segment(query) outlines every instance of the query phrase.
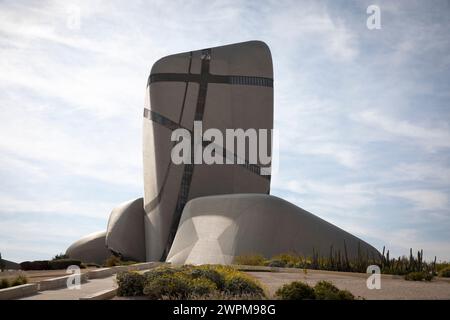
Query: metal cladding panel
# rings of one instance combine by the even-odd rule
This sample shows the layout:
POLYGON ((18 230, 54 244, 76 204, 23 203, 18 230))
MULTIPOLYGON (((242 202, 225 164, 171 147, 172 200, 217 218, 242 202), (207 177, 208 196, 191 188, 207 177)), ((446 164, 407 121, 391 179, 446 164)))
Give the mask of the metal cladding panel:
POLYGON ((177 229, 182 210, 187 201, 196 197, 240 192, 253 193, 269 193, 270 183, 270 176, 260 176, 258 166, 222 164, 175 165, 170 160, 170 150, 176 144, 170 141, 171 132, 178 128, 184 128, 192 132, 195 120, 203 122, 203 131, 209 128, 217 128, 224 134, 226 129, 273 129, 273 69, 270 51, 266 44, 257 40, 236 44, 178 54, 165 57, 157 61, 152 68, 148 83, 146 104, 144 112, 143 150, 144 156, 144 184, 145 232, 147 252, 147 260, 164 260, 169 251, 177 229))

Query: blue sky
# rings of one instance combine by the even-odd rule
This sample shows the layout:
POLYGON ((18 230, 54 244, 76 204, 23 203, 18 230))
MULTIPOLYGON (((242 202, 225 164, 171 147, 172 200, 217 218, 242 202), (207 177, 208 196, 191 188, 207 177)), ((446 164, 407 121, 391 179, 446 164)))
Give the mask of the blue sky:
POLYGON ((152 64, 163 55, 255 39, 265 41, 272 50, 275 76, 275 126, 280 132, 280 170, 272 179, 272 192, 364 239, 380 249, 386 245, 394 255, 407 254, 410 247, 424 250, 426 257, 450 261, 450 36, 450 2, 444 1, 367 1, 234 1, 27 1, 0 1, 0 251, 4 258, 17 261, 48 258, 64 250, 75 240, 88 233, 105 229, 110 210, 121 202, 142 196, 141 126, 146 80, 152 64), (368 30, 366 8, 373 3, 381 8, 381 30, 368 30))

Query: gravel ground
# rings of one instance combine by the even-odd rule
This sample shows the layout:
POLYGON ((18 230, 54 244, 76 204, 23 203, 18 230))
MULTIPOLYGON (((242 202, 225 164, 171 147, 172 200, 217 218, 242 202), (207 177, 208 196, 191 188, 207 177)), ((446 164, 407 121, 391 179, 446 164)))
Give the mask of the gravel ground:
POLYGON ((366 285, 368 275, 364 274, 337 272, 329 272, 323 271, 309 270, 306 274, 302 272, 295 273, 289 272, 258 272, 252 271, 246 272, 259 280, 271 295, 273 296, 276 290, 284 284, 294 281, 302 281, 314 286, 319 280, 326 280, 331 282, 339 288, 348 290, 357 296, 370 300, 412 299, 429 299, 433 300, 438 299, 450 300, 450 283, 449 279, 437 278, 430 282, 405 281, 402 277, 394 276, 382 276, 380 290, 369 290, 366 285))

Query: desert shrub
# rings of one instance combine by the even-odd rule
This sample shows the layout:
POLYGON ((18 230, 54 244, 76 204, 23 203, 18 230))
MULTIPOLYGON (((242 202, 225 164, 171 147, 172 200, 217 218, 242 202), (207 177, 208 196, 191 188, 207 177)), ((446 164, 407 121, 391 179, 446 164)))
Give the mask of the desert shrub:
POLYGON ((104 266, 109 267, 129 265, 135 264, 138 262, 127 260, 122 260, 122 258, 118 256, 114 255, 112 255, 104 261, 104 266))
POLYGON ((1 279, 0 280, 0 289, 2 289, 10 287, 10 284, 8 280, 9 279, 3 278, 1 279))
POLYGON ((266 260, 264 256, 257 254, 250 254, 248 255, 243 255, 235 257, 234 262, 235 264, 242 265, 261 266, 265 265, 266 260))
POLYGON ((247 295, 251 295, 255 297, 264 297, 264 291, 253 279, 242 274, 243 275, 237 275, 229 277, 225 279, 224 291, 228 294, 238 296, 247 295))
POLYGON ((145 295, 152 299, 185 299, 189 296, 190 292, 190 283, 189 279, 184 275, 180 273, 174 273, 172 274, 165 274, 159 277, 154 278, 146 281, 143 291, 145 295))
MULTIPOLYGON (((355 297, 350 291, 346 290, 340 290, 338 296, 339 294, 339 299, 337 300, 355 300, 355 297)), ((363 298, 358 296, 358 299, 365 299, 363 298)))
POLYGON ((201 266, 194 266, 170 267, 164 266, 153 269, 141 275, 136 273, 133 274, 129 272, 121 273, 117 276, 118 290, 118 294, 124 296, 145 295, 151 299, 203 299, 207 297, 212 297, 228 299, 252 299, 265 297, 264 292, 256 280, 232 267, 215 265, 205 265, 201 266))
POLYGON ((81 261, 72 259, 58 259, 56 260, 50 260, 52 261, 45 260, 31 261, 27 261, 20 263, 21 269, 26 271, 29 270, 50 270, 65 269, 71 265, 76 265, 80 267, 82 266, 82 265, 81 261))
POLYGON ((17 286, 22 285, 28 283, 28 279, 23 275, 18 275, 18 276, 14 278, 11 282, 10 286, 17 286))
POLYGON ((268 262, 267 266, 272 267, 286 267, 286 262, 281 260, 273 259, 268 262))
POLYGON ((433 277, 433 275, 425 272, 412 272, 405 275, 405 280, 412 281, 420 281, 424 280, 427 281, 431 281, 433 277))
POLYGON ((299 281, 295 281, 284 285, 276 291, 275 296, 282 300, 311 300, 315 299, 315 294, 314 289, 307 284, 299 281))
POLYGON ((447 267, 443 269, 439 272, 439 276, 444 277, 450 277, 450 267, 447 267))
POLYGON ((69 266, 74 265, 75 265, 81 268, 82 264, 80 260, 70 259, 59 259, 55 260, 49 261, 48 266, 49 264, 49 269, 54 270, 63 269, 67 269, 69 266))
POLYGON ((144 273, 145 279, 146 277, 146 282, 152 281, 153 280, 159 277, 161 277, 165 275, 170 275, 174 274, 177 270, 176 268, 167 267, 165 266, 161 266, 163 267, 158 267, 150 270, 144 273))
POLYGON ((1 252, 0 254, 0 271, 3 272, 6 267, 6 264, 2 258, 1 252))
POLYGON ((120 257, 113 255, 110 256, 110 257, 105 260, 105 266, 108 267, 112 267, 120 265, 121 261, 120 257))
POLYGON ((315 296, 317 300, 354 300, 354 296, 349 291, 345 290, 340 290, 330 282, 326 281, 321 281, 316 284, 314 288, 315 296))
POLYGON ((210 266, 201 266, 191 270, 191 275, 194 279, 199 278, 204 278, 214 283, 217 289, 222 290, 223 290, 225 283, 225 279, 224 275, 220 273, 212 267, 210 266))
POLYGON ((192 296, 200 296, 209 295, 213 293, 217 290, 217 287, 215 283, 208 279, 201 277, 197 278, 195 278, 190 281, 190 291, 189 295, 192 296))
POLYGON ((60 253, 56 255, 52 258, 52 260, 56 260, 69 259, 69 256, 63 253, 60 253))
POLYGON ((118 286, 118 293, 117 291, 118 296, 139 296, 143 295, 143 290, 145 282, 145 277, 137 272, 121 272, 117 275, 116 279, 118 286))
POLYGON ((285 267, 303 267, 305 263, 305 259, 301 256, 295 253, 283 253, 273 257, 272 256, 272 260, 274 260, 283 262, 285 267))
POLYGON ((85 267, 83 268, 90 267, 101 268, 101 265, 100 265, 96 263, 82 263, 81 268, 85 267))
POLYGON ((39 260, 37 261, 27 261, 20 263, 21 269, 24 270, 48 270, 49 268, 49 261, 47 260, 39 260))

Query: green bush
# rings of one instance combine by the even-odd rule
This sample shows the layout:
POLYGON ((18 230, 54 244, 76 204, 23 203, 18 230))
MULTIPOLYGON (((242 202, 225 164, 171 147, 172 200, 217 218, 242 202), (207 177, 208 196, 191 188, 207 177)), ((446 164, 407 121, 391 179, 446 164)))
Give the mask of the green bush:
POLYGON ((11 281, 11 287, 22 285, 28 283, 28 281, 27 277, 23 275, 19 275, 11 281))
POLYGON ((321 281, 316 284, 314 288, 305 283, 299 281, 295 281, 284 285, 276 291, 275 296, 282 300, 354 300, 355 298, 353 294, 346 290, 340 290, 330 282, 326 281, 321 281))
POLYGON ((305 263, 305 259, 301 256, 295 253, 283 253, 273 257, 272 260, 282 261, 283 262, 285 267, 299 267, 299 268, 303 267, 305 263))
POLYGON ((1 279, 0 280, 0 289, 2 289, 10 287, 10 284, 8 280, 9 279, 3 278, 1 279))
POLYGON ((106 267, 110 267, 128 265, 134 264, 137 262, 133 261, 122 260, 122 258, 118 256, 112 255, 110 257, 106 259, 104 264, 106 267))
POLYGON ((226 278, 224 288, 225 292, 231 295, 240 296, 245 295, 249 295, 257 297, 263 297, 264 295, 263 289, 252 279, 246 276, 242 275, 236 275, 231 277, 226 278))
POLYGON ((69 259, 69 256, 63 253, 60 253, 56 255, 52 258, 52 260, 56 260, 69 259))
POLYGON ((72 259, 58 259, 56 260, 50 260, 52 261, 45 260, 31 261, 27 261, 20 263, 21 269, 26 271, 29 270, 52 270, 65 269, 71 265, 76 265, 80 267, 82 266, 82 265, 81 261, 72 259))
POLYGON ((1 252, 0 254, 0 271, 3 272, 6 267, 6 264, 2 258, 1 252))
POLYGON ((223 290, 225 283, 225 279, 223 275, 216 270, 214 269, 210 266, 200 266, 191 270, 191 275, 194 279, 199 278, 204 278, 213 282, 219 290, 223 290))
POLYGON ((118 293, 117 291, 118 296, 142 296, 145 282, 145 277, 137 272, 121 272, 117 275, 116 279, 118 286, 118 293))
POLYGON ((202 266, 184 266, 176 268, 163 266, 151 270, 142 275, 140 274, 127 272, 121 273, 117 276, 118 290, 118 294, 122 296, 132 296, 144 294, 151 299, 202 299, 208 297, 222 297, 227 299, 244 298, 260 298, 265 296, 263 290, 255 279, 229 266, 220 266, 204 265, 202 266))
POLYGON ((96 263, 82 263, 81 269, 82 268, 83 268, 84 265, 84 268, 89 267, 101 268, 101 265, 100 265, 96 263))
POLYGON ((212 281, 208 279, 201 277, 197 278, 195 278, 191 280, 189 284, 190 286, 190 296, 203 296, 213 294, 217 289, 217 288, 216 284, 212 281))
POLYGON ((412 272, 405 275, 405 280, 412 281, 421 281, 423 280, 427 281, 431 281, 433 277, 433 275, 428 273, 422 272, 412 272))
POLYGON ((49 270, 49 261, 47 260, 39 260, 37 261, 27 261, 20 263, 21 269, 26 271, 29 270, 49 270))
POLYGON ((146 282, 148 282, 160 277, 170 274, 174 274, 177 270, 176 268, 167 267, 165 266, 161 266, 163 267, 158 267, 144 273, 145 279, 146 277, 146 282))
POLYGON ((53 270, 66 269, 70 266, 73 265, 75 265, 81 268, 82 264, 80 260, 70 259, 57 259, 59 260, 55 260, 49 261, 48 266, 49 264, 49 269, 53 270))
POLYGON ((282 260, 273 259, 268 262, 267 266, 272 267, 286 267, 286 262, 282 260))
POLYGON ((450 277, 450 267, 445 267, 447 268, 442 269, 439 274, 439 276, 444 277, 450 277))
POLYGON ((315 285, 314 289, 315 295, 317 300, 354 300, 354 296, 349 291, 345 290, 340 290, 330 282, 326 281, 320 281, 315 285))
POLYGON ((282 300, 315 300, 315 294, 314 289, 307 284, 299 281, 295 281, 284 285, 276 291, 275 296, 282 300))
POLYGON ((264 266, 266 261, 265 257, 261 255, 257 254, 251 254, 247 255, 243 255, 235 257, 234 262, 235 264, 242 265, 260 266, 264 266))
POLYGON ((184 274, 178 273, 174 273, 172 274, 167 274, 152 279, 147 281, 144 286, 143 293, 151 299, 184 299, 188 298, 191 289, 189 280, 184 274))
POLYGON ((110 257, 106 259, 105 264, 106 267, 112 267, 120 265, 121 261, 122 260, 118 257, 114 255, 111 255, 110 257))

